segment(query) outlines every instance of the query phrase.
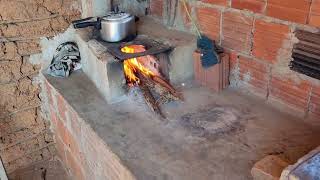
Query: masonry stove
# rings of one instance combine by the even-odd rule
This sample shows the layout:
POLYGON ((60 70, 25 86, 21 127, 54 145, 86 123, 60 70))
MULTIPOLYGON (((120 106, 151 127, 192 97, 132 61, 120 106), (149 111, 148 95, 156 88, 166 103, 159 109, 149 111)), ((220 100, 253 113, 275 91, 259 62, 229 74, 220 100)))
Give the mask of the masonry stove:
POLYGON ((139 35, 134 40, 127 42, 113 43, 109 43, 97 38, 96 40, 106 47, 108 53, 113 56, 118 62, 123 68, 118 70, 123 71, 125 77, 126 85, 122 86, 127 91, 131 88, 138 88, 140 92, 143 96, 147 104, 155 113, 163 118, 165 117, 160 108, 160 105, 175 100, 183 100, 183 95, 174 88, 170 83, 170 75, 169 70, 170 61, 169 54, 175 48, 167 44, 163 43, 145 35, 139 35))

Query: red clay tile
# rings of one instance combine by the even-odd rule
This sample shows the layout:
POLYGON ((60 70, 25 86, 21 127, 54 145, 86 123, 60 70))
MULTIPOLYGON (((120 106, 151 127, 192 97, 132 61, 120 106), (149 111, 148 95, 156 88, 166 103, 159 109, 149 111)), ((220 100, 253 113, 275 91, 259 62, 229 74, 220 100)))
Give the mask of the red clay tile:
POLYGON ((222 31, 223 37, 222 42, 222 46, 225 47, 238 51, 245 53, 249 53, 251 49, 251 34, 253 26, 253 17, 249 17, 245 15, 238 12, 234 12, 228 11, 230 12, 224 12, 222 16, 223 16, 222 31))
POLYGON ((261 20, 256 20, 255 22, 254 29, 253 46, 253 50, 252 52, 255 57, 264 60, 269 63, 276 63, 278 53, 282 48, 284 40, 286 40, 289 33, 289 27, 285 25, 268 22, 261 20))
POLYGON ((253 59, 249 57, 239 56, 239 61, 240 77, 243 81, 247 81, 248 80, 247 85, 249 85, 249 90, 257 93, 262 95, 266 97, 267 95, 268 90, 269 72, 270 74, 269 68, 267 64, 253 59), (249 76, 249 80, 244 78, 245 75, 249 76))
POLYGON ((232 2, 231 7, 234 8, 244 10, 242 9, 253 11, 251 12, 259 13, 263 13, 265 8, 266 2, 266 0, 232 0, 232 2))
POLYGON ((162 17, 163 15, 163 1, 161 0, 151 0, 150 3, 150 11, 151 15, 156 15, 154 16, 162 17))
POLYGON ((276 77, 272 77, 271 81, 270 90, 270 97, 279 100, 285 104, 303 111, 306 111, 308 106, 309 95, 311 90, 311 85, 308 81, 295 82, 289 79, 282 78, 276 77))
POLYGON ((207 87, 215 92, 219 92, 225 88, 229 85, 229 55, 225 54, 220 57, 222 62, 218 64, 209 68, 202 68, 200 57, 200 53, 196 52, 194 54, 194 66, 195 80, 200 84, 203 86, 207 87))
POLYGON ((309 110, 312 115, 313 113, 313 116, 315 116, 319 117, 320 120, 320 86, 317 87, 313 87, 312 92, 312 94, 310 100, 310 108, 309 110))
POLYGON ((224 6, 228 6, 228 2, 230 1, 226 0, 201 0, 201 2, 212 4, 224 6))
POLYGON ((320 0, 312 0, 312 6, 311 4, 310 14, 309 25, 315 26, 316 27, 320 27, 320 0))
POLYGON ((267 15, 273 17, 284 20, 291 21, 303 24, 306 24, 309 13, 310 6, 311 4, 309 0, 268 0, 266 12, 267 15))
POLYGON ((219 42, 220 38, 220 24, 221 14, 220 10, 214 8, 206 7, 198 7, 196 11, 197 13, 197 22, 198 20, 200 30, 205 34, 211 38, 219 42))

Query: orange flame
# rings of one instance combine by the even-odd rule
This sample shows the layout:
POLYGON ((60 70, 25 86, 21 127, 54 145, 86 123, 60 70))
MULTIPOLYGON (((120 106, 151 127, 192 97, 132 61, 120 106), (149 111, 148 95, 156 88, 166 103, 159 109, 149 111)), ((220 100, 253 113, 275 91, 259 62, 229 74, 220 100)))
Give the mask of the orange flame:
MULTIPOLYGON (((154 73, 145 67, 139 62, 137 58, 132 58, 124 61, 124 72, 127 79, 128 83, 140 83, 140 79, 134 74, 138 71, 139 71, 145 76, 154 76, 154 73)), ((138 45, 129 45, 131 46, 126 46, 121 49, 122 52, 129 53, 135 53, 141 50, 142 47, 138 45), (135 47, 139 47, 140 49, 135 48, 135 47)), ((144 47, 142 50, 145 50, 144 47)))

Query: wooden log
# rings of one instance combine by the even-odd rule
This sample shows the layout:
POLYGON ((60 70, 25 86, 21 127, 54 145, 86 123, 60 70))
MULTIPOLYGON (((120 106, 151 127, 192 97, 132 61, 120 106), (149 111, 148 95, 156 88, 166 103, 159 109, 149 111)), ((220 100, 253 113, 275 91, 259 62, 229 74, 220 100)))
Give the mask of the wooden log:
POLYGON ((151 80, 147 78, 139 72, 136 73, 137 76, 140 80, 139 88, 140 88, 142 92, 145 99, 146 103, 150 108, 153 112, 159 115, 163 118, 166 118, 162 112, 157 101, 153 96, 149 88, 150 84, 152 84, 153 83, 149 81, 151 80))
POLYGON ((174 89, 174 87, 166 81, 160 77, 156 76, 153 76, 152 78, 154 82, 155 82, 167 89, 172 95, 179 99, 183 101, 184 99, 183 94, 174 89))

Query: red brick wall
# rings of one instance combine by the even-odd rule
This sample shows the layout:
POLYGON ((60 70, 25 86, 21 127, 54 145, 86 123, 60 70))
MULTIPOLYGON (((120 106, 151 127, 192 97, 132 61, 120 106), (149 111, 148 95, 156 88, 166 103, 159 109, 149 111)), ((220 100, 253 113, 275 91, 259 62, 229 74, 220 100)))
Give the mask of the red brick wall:
POLYGON ((161 0, 151 0, 150 5, 150 12, 151 14, 156 16, 161 17, 163 16, 163 1, 161 0))
POLYGON ((1 0, 0 5, 0 154, 6 170, 9 174, 16 169, 27 166, 32 163, 45 160, 52 157, 55 152, 54 144, 52 136, 48 128, 48 122, 42 117, 40 108, 41 102, 39 94, 41 90, 39 84, 33 79, 38 76, 41 65, 34 65, 29 62, 29 58, 34 54, 42 52, 39 43, 40 37, 49 37, 65 30, 69 25, 70 20, 79 16, 81 12, 71 7, 77 3, 77 0, 47 0, 43 1, 35 0, 20 1, 16 0, 1 0))
MULTIPOLYGON (((194 1, 188 0, 188 6, 193 17, 203 33, 214 39, 224 47, 230 54, 231 76, 231 85, 241 87, 266 99, 284 105, 300 112, 301 116, 308 116, 320 119, 319 107, 319 93, 320 81, 291 71, 288 66, 291 59, 291 51, 296 41, 294 33, 296 29, 311 30, 319 30, 320 26, 320 0, 206 0, 194 1)), ((180 15, 185 24, 183 28, 187 31, 190 31, 190 21, 186 20, 185 12, 180 3, 180 15)))
POLYGON ((100 179, 129 180, 134 178, 130 171, 120 163, 119 158, 110 151, 105 143, 79 115, 56 89, 49 82, 45 80, 44 85, 45 92, 48 97, 49 114, 55 141, 58 155, 76 180, 93 179, 100 179))
POLYGON ((310 11, 309 24, 313 26, 318 26, 319 28, 320 24, 320 0, 312 0, 311 8, 310 11))

